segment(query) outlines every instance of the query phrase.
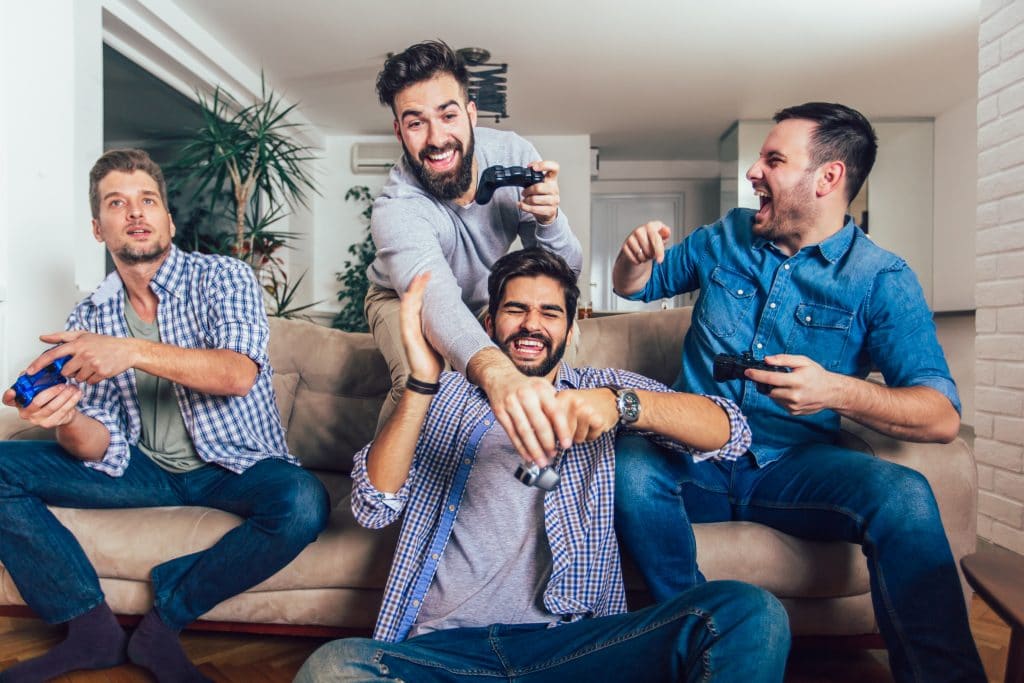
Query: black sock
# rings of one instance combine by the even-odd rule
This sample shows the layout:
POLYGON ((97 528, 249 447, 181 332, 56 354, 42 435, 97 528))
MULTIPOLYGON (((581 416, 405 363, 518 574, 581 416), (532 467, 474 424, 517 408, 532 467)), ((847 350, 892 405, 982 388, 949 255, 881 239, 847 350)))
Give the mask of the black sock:
POLYGON ((126 661, 125 646, 128 638, 105 601, 90 611, 68 622, 68 634, 66 639, 42 656, 19 664, 1 673, 0 680, 4 683, 36 683, 58 677, 70 671, 100 669, 116 666, 126 661))
POLYGON ((159 683, 210 683, 210 679, 204 676, 190 661, 181 646, 178 633, 163 622, 154 609, 144 616, 129 641, 127 651, 128 658, 134 663, 149 670, 156 678, 159 683))

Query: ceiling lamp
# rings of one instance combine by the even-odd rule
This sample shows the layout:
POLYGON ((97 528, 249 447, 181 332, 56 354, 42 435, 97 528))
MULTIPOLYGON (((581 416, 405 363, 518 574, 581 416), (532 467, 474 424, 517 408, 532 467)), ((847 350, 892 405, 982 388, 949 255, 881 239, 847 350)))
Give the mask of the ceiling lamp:
POLYGON ((465 63, 470 74, 469 91, 470 97, 476 104, 479 115, 495 117, 495 124, 508 117, 506 109, 507 64, 489 64, 490 54, 486 49, 468 47, 456 50, 465 63))

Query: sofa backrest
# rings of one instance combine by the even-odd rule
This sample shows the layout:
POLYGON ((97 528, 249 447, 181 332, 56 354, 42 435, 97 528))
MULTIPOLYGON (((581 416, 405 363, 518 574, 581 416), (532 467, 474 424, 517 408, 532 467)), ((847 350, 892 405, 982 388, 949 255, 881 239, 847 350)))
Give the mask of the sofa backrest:
MULTIPOLYGON (((370 335, 365 333, 347 333, 306 322, 273 318, 271 322, 270 357, 275 370, 274 385, 290 451, 308 468, 350 472, 353 454, 373 438, 378 414, 386 393, 390 388, 389 372, 370 335)), ((681 344, 690 320, 689 307, 665 311, 630 313, 579 321, 581 335, 576 364, 632 370, 668 384, 672 383, 679 371, 681 344)))

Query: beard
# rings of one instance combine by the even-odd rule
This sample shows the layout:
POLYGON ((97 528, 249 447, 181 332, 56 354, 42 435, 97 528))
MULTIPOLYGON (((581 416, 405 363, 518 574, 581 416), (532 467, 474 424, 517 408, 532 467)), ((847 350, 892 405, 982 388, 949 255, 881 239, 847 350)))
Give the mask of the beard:
POLYGON ((468 191, 473 181, 473 162, 475 143, 473 128, 470 127, 468 149, 464 150, 461 141, 454 140, 441 147, 427 145, 421 151, 418 158, 414 158, 409 149, 402 142, 406 157, 415 176, 422 186, 432 195, 443 200, 455 200, 468 191), (425 163, 426 155, 442 153, 452 149, 461 155, 461 164, 447 173, 436 174, 429 170, 425 163))
POLYGON ((520 372, 529 377, 544 377, 556 367, 564 355, 568 334, 557 347, 553 347, 550 339, 540 333, 516 333, 501 341, 492 336, 492 339, 512 362, 520 372), (542 342, 546 351, 546 356, 542 356, 536 364, 523 364, 513 359, 511 353, 514 343, 521 339, 530 339, 542 342))
POLYGON ((807 172, 796 186, 772 195, 770 216, 761 223, 756 218, 753 225, 754 234, 773 242, 782 237, 802 233, 808 228, 805 224, 813 215, 812 201, 808 198, 813 196, 813 172, 807 172))
POLYGON ((170 243, 166 244, 157 244, 150 247, 135 247, 127 245, 118 250, 116 255, 119 260, 126 265, 136 265, 146 263, 151 263, 162 259, 170 249, 170 243))

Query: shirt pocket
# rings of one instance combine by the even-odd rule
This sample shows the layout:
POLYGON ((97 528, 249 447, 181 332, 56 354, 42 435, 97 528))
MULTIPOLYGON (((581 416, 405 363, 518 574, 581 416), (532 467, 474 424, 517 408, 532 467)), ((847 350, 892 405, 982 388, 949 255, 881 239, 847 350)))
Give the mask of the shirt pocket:
POLYGON ((853 312, 826 305, 802 303, 797 306, 795 313, 795 323, 786 348, 786 354, 807 356, 828 370, 834 371, 840 366, 852 326, 853 312))
POLYGON ((708 284, 702 294, 699 318, 706 328, 717 337, 726 338, 735 334, 740 324, 744 322, 753 301, 756 290, 755 282, 722 266, 718 266, 711 272, 708 284))

